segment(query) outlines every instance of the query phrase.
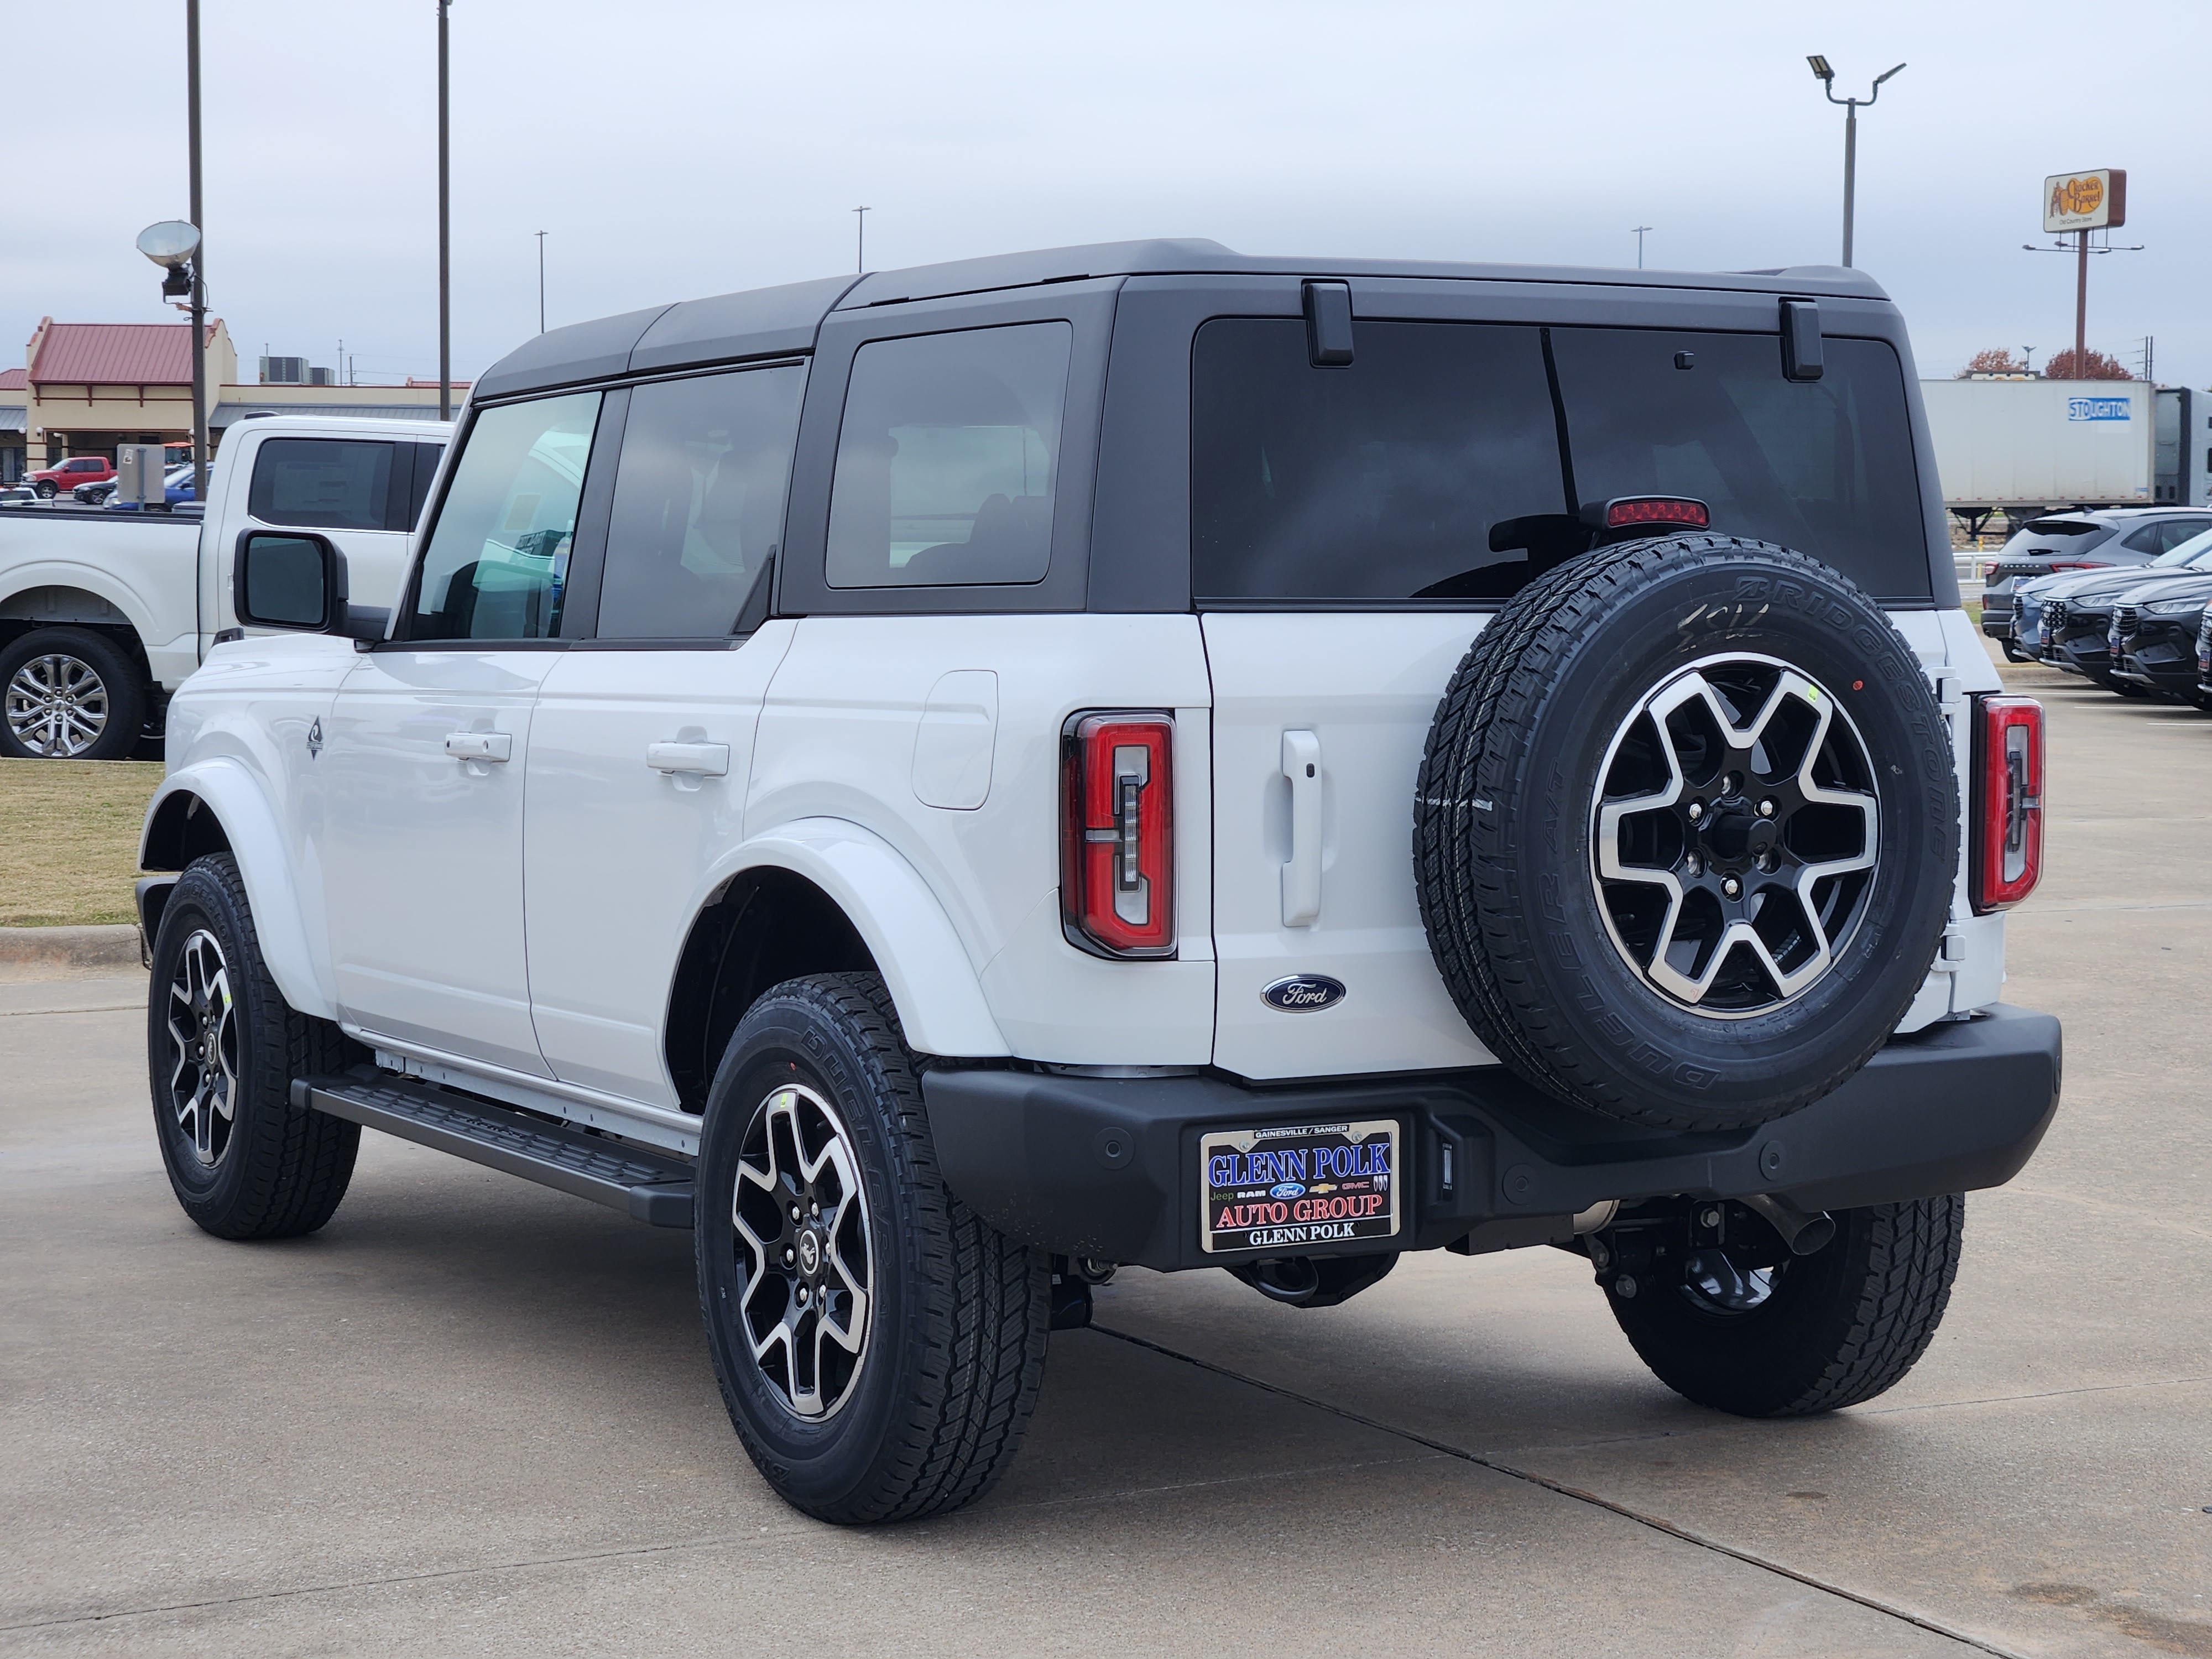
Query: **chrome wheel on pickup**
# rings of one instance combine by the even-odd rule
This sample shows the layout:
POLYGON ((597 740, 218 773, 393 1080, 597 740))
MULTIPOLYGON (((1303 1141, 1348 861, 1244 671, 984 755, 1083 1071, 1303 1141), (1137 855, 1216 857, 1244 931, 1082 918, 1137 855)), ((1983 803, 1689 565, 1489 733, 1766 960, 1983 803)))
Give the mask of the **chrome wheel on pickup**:
POLYGON ((732 1215, 743 1286, 738 1303, 756 1366, 782 1401, 801 1419, 834 1415, 848 1401, 866 1358, 871 1317, 872 1270, 867 1218, 853 1146, 833 1107, 811 1088, 791 1083, 772 1091, 755 1109, 737 1167, 732 1215))
POLYGON ((1880 801, 1875 774, 1863 739, 1832 692, 1799 669, 1774 657, 1747 654, 1705 659, 1673 675, 1638 701, 1619 725, 1604 759, 1592 805, 1591 866, 1607 933, 1628 966, 1659 992, 1708 1018, 1741 1018, 1777 1009, 1807 994, 1832 967, 1863 915, 1878 866, 1880 801))
POLYGON ((97 744, 110 721, 110 697, 106 682, 94 665, 76 656, 55 651, 33 657, 18 667, 9 679, 6 690, 5 717, 9 732, 28 754, 41 758, 81 758, 97 744))

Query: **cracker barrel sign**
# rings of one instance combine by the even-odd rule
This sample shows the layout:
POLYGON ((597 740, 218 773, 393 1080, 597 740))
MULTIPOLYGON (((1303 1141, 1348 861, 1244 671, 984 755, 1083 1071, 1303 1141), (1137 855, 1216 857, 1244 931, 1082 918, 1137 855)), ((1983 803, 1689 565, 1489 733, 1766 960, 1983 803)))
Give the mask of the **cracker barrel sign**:
POLYGON ((2057 233, 2117 228, 2125 224, 2125 170, 2098 169, 2046 178, 2044 188, 2044 228, 2046 232, 2057 233))

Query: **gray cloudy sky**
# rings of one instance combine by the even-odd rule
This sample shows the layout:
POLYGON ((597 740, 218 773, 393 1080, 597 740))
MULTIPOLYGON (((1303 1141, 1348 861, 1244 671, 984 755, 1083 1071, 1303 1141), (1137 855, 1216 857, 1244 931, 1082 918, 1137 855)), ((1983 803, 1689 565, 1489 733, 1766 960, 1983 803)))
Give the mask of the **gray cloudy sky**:
MULTIPOLYGON (((2212 385, 2206 71, 2212 9, 2200 0, 1815 4, 1550 0, 1520 5, 1122 0, 1113 7, 994 3, 768 5, 674 0, 453 0, 454 371, 472 374, 536 329, 536 230, 547 230, 550 323, 853 267, 854 204, 869 204, 868 264, 878 269, 1024 247, 1152 235, 1209 235, 1243 252, 1632 264, 1639 222, 1651 265, 1701 270, 1835 260, 1838 249, 1842 112, 1823 104, 1803 54, 1825 52, 1848 90, 1907 60, 1861 125, 1858 260, 1905 308, 1923 373, 1948 374, 1978 347, 2071 344, 2073 261, 2035 253, 2042 176, 2096 165, 2129 168, 2130 224, 2112 240, 2148 246, 2092 262, 2089 342, 2128 361, 2154 334, 2159 380, 2212 385)), ((203 0, 209 281, 250 376, 261 348, 331 362, 342 336, 363 380, 436 374, 434 0, 203 0)), ((0 365, 14 364, 40 314, 64 320, 173 320, 131 239, 149 221, 185 214, 182 0, 103 0, 97 38, 19 65, 1 97, 27 155, 0 237, 0 365)))

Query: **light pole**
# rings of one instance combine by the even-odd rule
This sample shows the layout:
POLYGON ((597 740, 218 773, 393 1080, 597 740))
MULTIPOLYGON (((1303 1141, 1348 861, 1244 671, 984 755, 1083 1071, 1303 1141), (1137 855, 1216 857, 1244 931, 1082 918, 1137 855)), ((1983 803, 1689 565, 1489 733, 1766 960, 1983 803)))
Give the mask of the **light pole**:
POLYGON ((1645 234, 1654 228, 1647 225, 1640 225, 1632 228, 1638 241, 1637 267, 1639 270, 1644 268, 1644 240, 1645 234))
POLYGON ((1853 260, 1856 111, 1862 103, 1870 108, 1877 100, 1880 87, 1907 65, 1901 63, 1875 79, 1868 98, 1863 100, 1855 98, 1836 99, 1833 93, 1834 72, 1823 55, 1809 55, 1808 60, 1815 76, 1822 82, 1827 100, 1846 107, 1843 227, 1841 264, 1850 269, 1853 260))
POLYGON ((867 206, 860 206, 854 209, 858 228, 856 234, 856 272, 865 274, 865 214, 872 210, 867 206))
POLYGON ((192 382, 192 445, 196 501, 204 503, 208 498, 209 444, 207 422, 205 360, 204 241, 198 232, 203 223, 198 0, 186 0, 189 208, 191 224, 194 227, 190 310, 192 382))
POLYGON ((440 379, 440 420, 452 419, 452 387, 450 348, 450 282, 448 0, 437 0, 438 191, 440 379))
POLYGON ((535 234, 538 243, 538 287, 540 334, 545 332, 544 242, 547 233, 542 229, 535 234))

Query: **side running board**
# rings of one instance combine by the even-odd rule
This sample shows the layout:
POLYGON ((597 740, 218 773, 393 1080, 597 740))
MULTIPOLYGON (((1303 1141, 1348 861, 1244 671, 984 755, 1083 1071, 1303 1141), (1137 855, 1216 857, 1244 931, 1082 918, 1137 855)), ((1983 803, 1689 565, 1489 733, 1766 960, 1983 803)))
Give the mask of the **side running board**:
POLYGON ((371 1079, 335 1075, 296 1079, 289 1093, 295 1108, 315 1109, 626 1212, 633 1218, 659 1227, 690 1228, 693 1223, 694 1164, 675 1154, 607 1139, 418 1080, 385 1077, 371 1079))

